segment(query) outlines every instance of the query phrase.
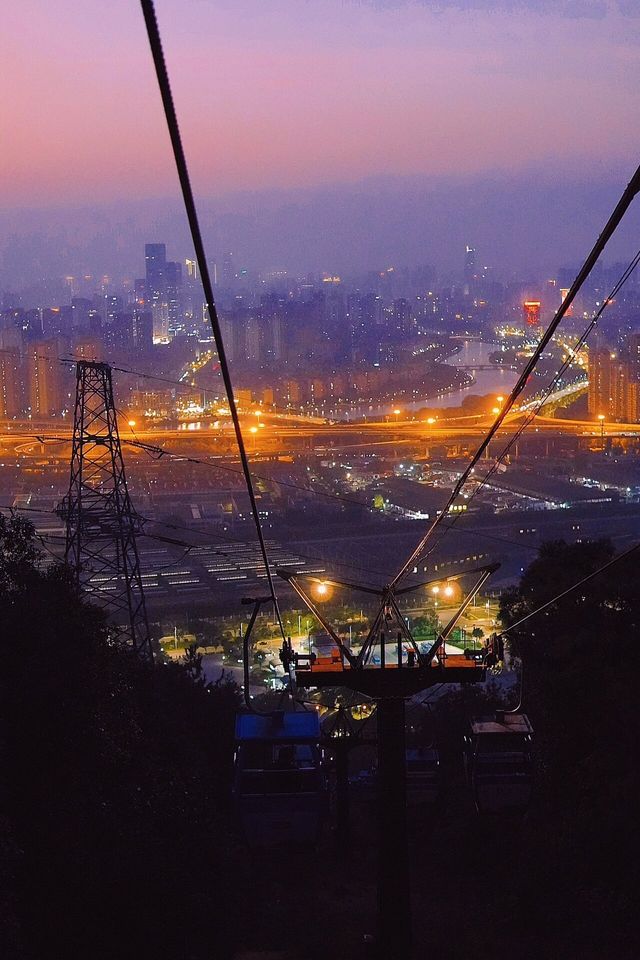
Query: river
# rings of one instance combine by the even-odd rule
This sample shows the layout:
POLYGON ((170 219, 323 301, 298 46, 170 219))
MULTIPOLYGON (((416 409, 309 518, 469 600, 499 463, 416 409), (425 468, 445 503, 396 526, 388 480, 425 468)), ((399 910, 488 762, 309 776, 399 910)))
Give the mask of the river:
POLYGON ((469 339, 460 341, 460 350, 447 359, 444 363, 462 370, 474 379, 465 388, 449 391, 416 401, 384 404, 378 407, 368 407, 358 406, 350 408, 344 419, 352 419, 362 417, 372 418, 393 415, 394 408, 401 407, 402 411, 414 411, 424 407, 440 408, 459 407, 466 396, 473 394, 484 395, 492 393, 507 396, 517 379, 517 371, 491 364, 490 355, 498 349, 498 344, 469 339), (491 369, 477 369, 490 365, 491 369))
MULTIPOLYGON (((460 350, 446 361, 447 364, 463 369, 473 377, 474 382, 465 388, 447 393, 435 403, 430 400, 430 405, 441 407, 451 407, 460 406, 464 398, 470 394, 484 395, 494 393, 498 395, 507 395, 515 383, 518 375, 517 371, 490 363, 490 355, 498 349, 497 344, 474 340, 464 340, 460 350), (475 369, 479 366, 483 366, 491 364, 492 369, 475 369)), ((416 405, 411 405, 410 409, 417 409, 416 405)))

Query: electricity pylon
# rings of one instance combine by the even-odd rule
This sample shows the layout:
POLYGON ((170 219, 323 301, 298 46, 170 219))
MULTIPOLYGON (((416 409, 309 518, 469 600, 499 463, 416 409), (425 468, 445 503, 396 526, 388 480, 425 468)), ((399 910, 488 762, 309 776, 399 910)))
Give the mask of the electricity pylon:
POLYGON ((62 513, 66 520, 65 560, 74 572, 77 583, 93 601, 104 607, 114 620, 117 640, 131 646, 143 659, 153 659, 136 538, 141 529, 141 521, 132 506, 128 491, 113 396, 111 369, 107 363, 81 360, 76 364, 76 392, 69 492, 62 505, 62 513))

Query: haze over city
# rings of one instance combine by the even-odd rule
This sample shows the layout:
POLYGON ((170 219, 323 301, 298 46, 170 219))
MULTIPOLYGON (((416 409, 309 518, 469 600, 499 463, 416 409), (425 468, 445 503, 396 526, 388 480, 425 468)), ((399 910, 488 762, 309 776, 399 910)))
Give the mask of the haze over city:
MULTIPOLYGON (((456 267, 456 250, 471 239, 489 261, 507 272, 545 272, 560 263, 578 263, 629 170, 625 159, 637 148, 639 11, 634 3, 590 2, 441 3, 328 0, 244 0, 165 2, 157 10, 167 29, 167 55, 186 145, 210 243, 237 251, 258 269, 356 271, 373 264, 432 262, 446 271, 456 267)), ((126 276, 136 249, 152 234, 187 239, 170 150, 152 74, 139 50, 145 38, 135 4, 119 0, 106 7, 66 0, 54 6, 29 0, 6 11, 3 27, 3 62, 12 92, 2 103, 2 121, 10 147, 1 158, 2 278, 14 265, 10 236, 17 236, 22 269, 28 282, 54 266, 63 273, 99 272, 126 276), (46 70, 33 70, 33 51, 46 51, 46 70)))

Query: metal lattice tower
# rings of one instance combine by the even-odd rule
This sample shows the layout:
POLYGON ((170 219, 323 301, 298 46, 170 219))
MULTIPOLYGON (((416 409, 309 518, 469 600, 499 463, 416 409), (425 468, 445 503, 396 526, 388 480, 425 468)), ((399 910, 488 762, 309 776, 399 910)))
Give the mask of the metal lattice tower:
POLYGON ((93 601, 104 607, 114 620, 119 641, 132 646, 141 657, 149 660, 153 658, 136 539, 142 525, 132 506, 128 491, 113 396, 111 369, 108 364, 81 360, 76 365, 76 394, 69 492, 62 505, 62 513, 66 520, 66 539, 65 560, 73 570, 78 583, 93 601))

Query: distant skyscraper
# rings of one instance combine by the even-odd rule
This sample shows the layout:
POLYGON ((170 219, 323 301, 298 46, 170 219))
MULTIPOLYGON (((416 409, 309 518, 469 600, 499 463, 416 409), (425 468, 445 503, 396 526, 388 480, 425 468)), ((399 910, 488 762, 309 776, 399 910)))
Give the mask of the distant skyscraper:
POLYGON ((630 381, 634 383, 640 383, 640 334, 634 334, 629 336, 627 342, 628 352, 630 381))
POLYGON ((233 252, 229 252, 224 255, 222 270, 222 285, 227 288, 231 286, 235 278, 235 271, 233 261, 233 252))
POLYGON ((465 274, 470 277, 474 275, 476 263, 476 252, 475 248, 467 244, 465 248, 465 274))
POLYGON ((588 366, 589 387, 588 392, 588 410, 591 417, 608 416, 610 412, 611 380, 611 352, 609 348, 593 345, 589 351, 588 366))
POLYGON ((0 418, 11 418, 19 416, 22 411, 23 403, 23 391, 22 360, 18 349, 0 351, 0 418))
POLYGON ((30 342, 26 352, 26 362, 27 390, 29 411, 33 417, 46 417, 60 413, 63 406, 61 388, 61 368, 58 359, 58 342, 53 340, 30 342))
MULTIPOLYGON (((191 280, 197 280, 198 275, 197 264, 197 260, 185 259, 185 266, 188 278, 191 280)), ((212 262, 212 271, 216 270, 215 269, 215 261, 212 262)), ((212 281, 215 285, 215 280, 212 275, 212 281)))
POLYGON ((150 311, 140 310, 135 310, 133 317, 133 336, 134 348, 138 356, 149 356, 153 346, 153 316, 150 311))
POLYGON ((412 312, 411 305, 407 299, 403 298, 399 298, 394 301, 392 314, 393 320, 393 325, 395 332, 402 334, 406 334, 410 332, 412 324, 412 312))
POLYGON ((182 271, 181 264, 177 262, 166 262, 165 267, 165 289, 167 309, 168 331, 172 336, 184 328, 184 321, 182 305, 182 271))
POLYGON ((164 292, 166 257, 166 245, 162 243, 145 244, 145 266, 147 286, 151 297, 159 298, 164 292))
POLYGON ((526 300, 523 305, 524 317, 525 321, 528 326, 536 327, 540 325, 540 314, 541 302, 538 300, 526 300))
POLYGON ((153 316, 154 330, 154 339, 161 340, 167 339, 169 327, 169 316, 166 295, 166 245, 162 243, 145 244, 145 264, 147 293, 153 316))

